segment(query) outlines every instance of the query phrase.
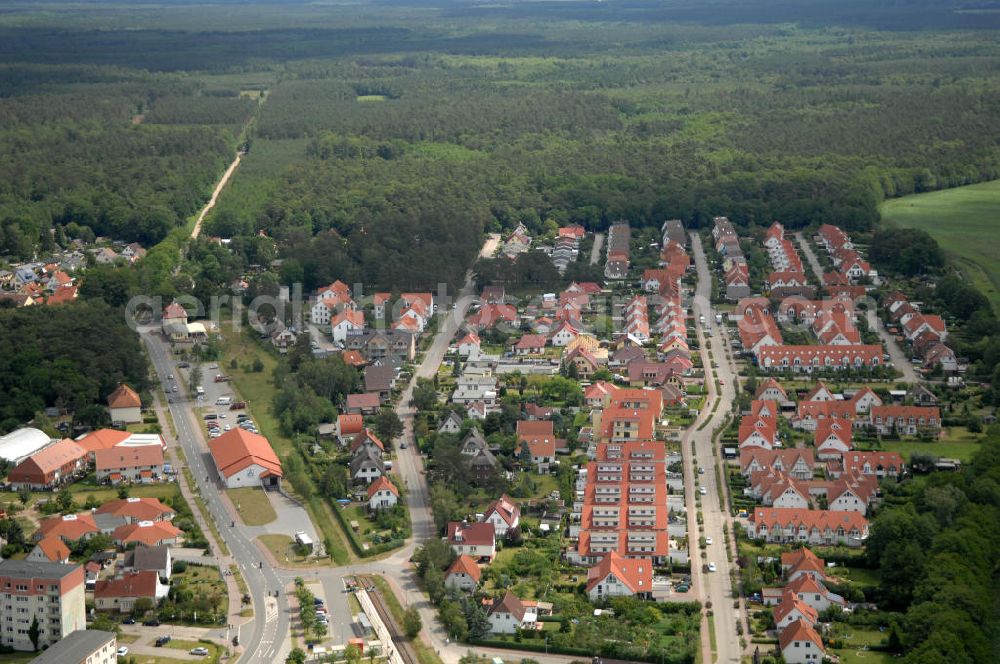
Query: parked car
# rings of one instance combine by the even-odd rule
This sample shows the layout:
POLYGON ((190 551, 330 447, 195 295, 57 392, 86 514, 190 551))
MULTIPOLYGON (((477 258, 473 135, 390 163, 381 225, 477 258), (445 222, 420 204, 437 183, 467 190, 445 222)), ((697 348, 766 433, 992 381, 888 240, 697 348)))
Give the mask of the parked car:
POLYGON ((701 486, 700 488, 699 486, 699 491, 700 495, 707 495, 707 488, 703 486, 701 486))
POLYGON ((171 636, 167 635, 159 636, 154 643, 155 647, 162 647, 171 641, 171 636))
POLYGON ((117 650, 117 656, 120 657, 124 657, 128 654, 129 650, 127 646, 120 646, 117 650))
POLYGON ((717 567, 715 563, 713 562, 709 562, 708 565, 708 571, 711 572, 715 572, 717 571, 717 567))
POLYGON ((131 625, 136 623, 136 619, 132 617, 128 617, 122 620, 122 624, 124 624, 131 625))
POLYGON ((202 647, 194 647, 190 652, 191 655, 201 656, 205 656, 209 654, 208 648, 202 647))
POLYGON ((154 618, 143 622, 143 625, 146 626, 155 627, 160 626, 160 623, 158 619, 154 618))

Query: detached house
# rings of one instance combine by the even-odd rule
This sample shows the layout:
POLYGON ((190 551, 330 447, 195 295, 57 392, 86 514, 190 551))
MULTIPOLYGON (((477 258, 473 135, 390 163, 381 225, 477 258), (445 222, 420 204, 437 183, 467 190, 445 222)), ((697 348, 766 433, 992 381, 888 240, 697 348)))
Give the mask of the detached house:
POLYGON ((508 590, 500 602, 495 602, 490 608, 488 615, 491 626, 491 632, 495 634, 513 634, 519 630, 530 629, 535 629, 537 622, 537 607, 523 603, 512 591, 508 590))
POLYGON ((132 611, 138 598, 146 598, 152 600, 154 605, 168 594, 169 586, 162 584, 158 572, 150 570, 128 573, 117 578, 98 580, 94 588, 95 608, 98 610, 128 613, 132 611))
POLYGON ((364 314, 361 310, 345 309, 333 317, 330 322, 332 338, 334 342, 345 342, 349 336, 359 334, 363 332, 365 323, 364 318, 364 314))
POLYGON ((496 545, 494 524, 490 522, 473 523, 457 522, 448 522, 447 529, 447 541, 456 554, 469 556, 476 561, 492 561, 496 553, 496 545))
POLYGON ((467 555, 462 554, 458 556, 445 573, 444 585, 448 588, 470 592, 474 590, 478 585, 482 574, 481 570, 474 559, 467 555))
POLYGON ((367 492, 369 506, 369 510, 373 512, 385 509, 390 509, 398 503, 399 492, 395 485, 384 476, 381 476, 369 485, 367 492))
POLYGON ((647 598, 651 596, 652 590, 653 569, 652 560, 645 558, 626 558, 613 551, 602 558, 601 562, 589 569, 586 591, 591 601, 598 601, 620 596, 636 596, 640 598, 647 598))
POLYGON ((117 389, 108 396, 107 401, 109 414, 111 422, 123 422, 127 424, 138 423, 142 422, 141 409, 141 400, 138 394, 128 385, 120 384, 117 389))
POLYGON ((380 455, 374 455, 369 447, 361 446, 357 451, 349 463, 349 468, 352 481, 356 483, 361 483, 368 484, 385 474, 385 468, 380 455))
POLYGON ((500 498, 491 503, 484 513, 482 522, 487 523, 492 523, 497 536, 502 538, 507 536, 508 532, 514 531, 519 528, 520 516, 520 507, 508 496, 504 493, 500 498))
POLYGON ((805 621, 798 620, 790 622, 779 635, 779 647, 786 664, 812 664, 824 661, 825 651, 821 638, 814 628, 805 621))

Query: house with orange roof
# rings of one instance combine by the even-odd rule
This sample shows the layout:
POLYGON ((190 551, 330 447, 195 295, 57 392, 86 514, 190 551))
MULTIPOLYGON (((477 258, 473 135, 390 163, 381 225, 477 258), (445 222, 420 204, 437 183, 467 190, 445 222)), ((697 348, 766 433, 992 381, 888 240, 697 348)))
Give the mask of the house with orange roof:
POLYGON ((587 405, 593 408, 597 408, 602 406, 607 395, 609 395, 614 388, 612 384, 605 381, 596 381, 584 389, 584 400, 587 405))
POLYGON ((395 485, 383 475, 379 477, 368 486, 367 491, 369 510, 373 512, 385 509, 390 509, 398 503, 399 495, 399 491, 395 485))
POLYGON ((64 564, 69 563, 70 551, 61 538, 53 535, 49 535, 37 542, 31 552, 26 556, 26 560, 32 561, 60 563, 64 564))
POLYGON ((820 636, 807 621, 797 620, 787 624, 785 629, 779 635, 779 647, 785 664, 815 664, 824 660, 825 656, 825 649, 820 636))
POLYGON ((847 511, 812 510, 791 508, 758 507, 754 509, 747 530, 747 537, 774 543, 805 543, 815 545, 828 545, 841 544, 851 547, 860 547, 868 537, 868 520, 859 512, 847 511))
POLYGON ((53 306, 67 303, 76 300, 78 296, 78 286, 74 285, 59 288, 45 299, 45 304, 49 306, 53 306))
POLYGON ((113 485, 124 483, 149 483, 160 480, 163 476, 164 455, 162 446, 157 444, 138 446, 117 446, 113 448, 97 450, 94 454, 96 475, 98 482, 108 482, 113 485))
POLYGON ((519 356, 528 355, 535 355, 543 353, 547 342, 545 335, 539 334, 524 334, 513 346, 514 353, 519 356))
POLYGON ((341 445, 345 446, 364 430, 364 420, 362 415, 350 413, 338 415, 335 433, 341 445))
POLYGON ((815 579, 811 574, 800 574, 785 586, 785 593, 791 592, 800 601, 811 607, 816 613, 821 613, 832 606, 846 607, 846 600, 841 596, 828 590, 823 583, 815 579))
POLYGON ((229 488, 236 488, 261 485, 274 487, 278 486, 283 475, 280 461, 265 437, 238 427, 209 441, 209 448, 221 480, 229 488))
POLYGON ((488 522, 493 524, 496 535, 502 538, 507 536, 508 532, 519 529, 521 509, 508 495, 504 494, 501 497, 491 503, 483 514, 482 522, 488 522))
POLYGON ((759 383, 758 387, 755 393, 755 399, 762 400, 771 400, 779 403, 788 401, 788 397, 786 392, 781 386, 775 378, 768 378, 759 383))
POLYGON ((869 413, 868 426, 880 435, 895 433, 902 435, 915 435, 922 432, 932 432, 939 431, 941 426, 940 410, 936 407, 891 405, 873 406, 869 413))
POLYGON ((334 342, 345 342, 350 335, 361 334, 364 330, 365 322, 363 310, 345 309, 331 318, 330 322, 332 338, 334 342))
POLYGON ((570 323, 566 321, 562 321, 550 335, 550 341, 552 346, 559 347, 563 347, 568 345, 580 335, 580 331, 570 323))
POLYGON ((870 411, 872 407, 883 405, 883 401, 869 386, 864 386, 851 397, 850 402, 854 405, 855 411, 858 415, 866 414, 870 411))
POLYGON ((358 368, 365 366, 367 362, 363 355, 356 350, 345 350, 341 355, 342 360, 347 364, 353 367, 358 368))
POLYGON ((126 573, 118 577, 98 580, 94 587, 95 609, 103 611, 117 611, 121 613, 128 613, 132 611, 138 598, 146 598, 152 600, 154 604, 167 595, 170 587, 161 583, 159 575, 156 571, 145 570, 143 571, 126 573))
POLYGON ((852 345, 771 345, 760 348, 757 359, 759 369, 810 373, 814 371, 832 371, 852 369, 870 369, 881 366, 883 350, 882 345, 860 344, 852 345))
POLYGON ((880 479, 887 477, 894 478, 899 477, 905 470, 905 464, 900 454, 895 452, 886 452, 874 451, 862 452, 853 450, 842 457, 840 469, 832 468, 830 472, 834 477, 838 477, 843 472, 855 472, 876 477, 880 479))
POLYGON ((467 318, 467 323, 470 328, 477 330, 490 329, 500 324, 516 325, 519 321, 519 315, 515 306, 508 304, 486 304, 467 318))
POLYGON ((35 491, 51 489, 74 480, 86 470, 87 452, 73 440, 64 439, 47 446, 27 457, 10 471, 7 480, 13 490, 25 489, 35 491))
POLYGON ((824 460, 841 458, 844 454, 853 449, 852 441, 853 433, 853 427, 851 422, 838 419, 825 419, 817 422, 814 438, 816 453, 819 459, 824 460))
POLYGON ((825 561, 819 557, 806 546, 792 551, 782 553, 780 559, 782 573, 788 581, 792 581, 803 575, 807 575, 821 582, 825 579, 825 561))
POLYGON ((140 397, 132 388, 125 384, 120 384, 107 398, 109 415, 112 422, 123 422, 127 424, 142 422, 141 409, 142 405, 140 397))
POLYGON ((813 627, 818 621, 818 612, 809 605, 800 599, 786 587, 783 593, 781 602, 772 609, 773 618, 779 635, 793 622, 801 620, 813 627))
POLYGON ((463 337, 459 341, 457 345, 458 354, 463 357, 478 357, 481 347, 481 341, 478 335, 474 332, 469 332, 463 337))
POLYGON ((122 499, 114 499, 103 504, 95 510, 95 514, 109 514, 125 518, 130 523, 135 523, 141 521, 171 521, 177 513, 172 508, 166 505, 156 498, 146 497, 129 497, 122 499))
POLYGON ((177 544, 183 533, 180 529, 168 521, 141 521, 117 527, 112 535, 112 539, 119 547, 124 548, 133 543, 143 546, 173 546, 177 544))
POLYGON ((586 591, 591 601, 599 601, 614 597, 626 596, 644 599, 651 597, 652 590, 653 570, 652 560, 645 558, 626 558, 615 552, 610 552, 596 565, 589 569, 586 591))
POLYGON ((467 555, 458 555, 445 574, 444 584, 447 588, 469 592, 473 592, 480 582, 482 572, 474 559, 467 555))
POLYGON ((778 442, 777 419, 772 417, 755 417, 751 415, 742 417, 738 432, 739 448, 756 447, 761 447, 769 450, 774 448, 778 442))
POLYGON ((87 452, 91 460, 93 460, 95 452, 100 449, 110 449, 120 444, 130 438, 131 432, 114 429, 98 429, 78 438, 76 442, 87 452))
POLYGON ((792 427, 808 431, 815 431, 819 423, 824 420, 835 419, 840 420, 854 427, 856 411, 853 404, 848 401, 800 401, 797 407, 796 417, 792 421, 792 427))
POLYGON ((47 518, 40 521, 38 530, 33 534, 32 539, 38 541, 50 537, 57 537, 66 542, 74 542, 81 539, 88 539, 99 533, 100 529, 96 524, 93 516, 87 512, 80 514, 69 514, 47 518))
POLYGON ((812 478, 815 462, 813 450, 796 448, 767 450, 759 447, 749 447, 740 451, 740 460, 741 474, 748 477, 754 473, 771 469, 785 473, 796 479, 807 480, 812 478))

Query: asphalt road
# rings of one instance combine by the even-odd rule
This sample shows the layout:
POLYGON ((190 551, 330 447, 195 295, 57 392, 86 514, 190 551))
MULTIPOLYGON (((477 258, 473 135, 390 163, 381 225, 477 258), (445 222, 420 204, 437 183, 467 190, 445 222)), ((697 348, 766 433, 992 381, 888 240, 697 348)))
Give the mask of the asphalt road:
POLYGON ((717 651, 716 658, 704 661, 740 662, 741 649, 736 627, 740 616, 733 604, 731 573, 737 568, 727 558, 723 526, 728 525, 729 533, 734 533, 728 509, 721 500, 717 478, 725 480, 725 466, 720 455, 713 453, 713 431, 729 418, 735 394, 734 381, 737 377, 732 365, 725 326, 716 324, 710 300, 711 276, 699 235, 691 233, 692 245, 698 279, 691 309, 701 350, 709 399, 703 413, 688 430, 682 443, 685 471, 685 482, 692 547, 692 575, 702 603, 710 601, 714 617, 717 651), (707 559, 701 560, 698 545, 694 480, 695 476, 707 491, 701 498, 704 532, 703 536, 712 539, 712 544, 707 546, 707 559), (715 563, 718 571, 702 573, 700 563, 715 563), (711 334, 706 333, 706 326, 700 322, 700 315, 711 325, 711 334), (705 473, 698 475, 694 472, 694 465, 705 468, 705 473), (709 357, 709 349, 718 367, 714 367, 709 357), (715 379, 722 381, 721 390, 715 386, 715 379), (697 430, 707 417, 708 423, 703 429, 697 430), (694 441, 693 455, 690 447, 694 441))
MULTIPOLYGON (((238 662, 267 664, 284 659, 285 638, 289 631, 289 606, 283 591, 274 598, 274 593, 282 588, 282 581, 269 565, 262 565, 262 558, 257 548, 238 526, 232 528, 233 518, 225 507, 219 493, 223 489, 210 456, 197 418, 192 409, 199 404, 181 392, 169 393, 168 405, 185 458, 208 510, 208 517, 214 521, 233 558, 241 570, 253 601, 254 619, 241 627, 239 637, 244 650, 238 662)), ((167 343, 156 328, 140 331, 157 374, 169 391, 168 375, 178 373, 167 343)), ((209 369, 205 369, 206 380, 211 380, 209 369)))

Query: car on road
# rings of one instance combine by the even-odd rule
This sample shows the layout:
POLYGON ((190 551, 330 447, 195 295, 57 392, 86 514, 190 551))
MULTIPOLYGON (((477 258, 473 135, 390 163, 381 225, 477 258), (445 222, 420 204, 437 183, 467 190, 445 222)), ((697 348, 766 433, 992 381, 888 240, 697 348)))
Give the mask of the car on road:
POLYGON ((218 369, 218 365, 217 364, 213 364, 209 366, 209 369, 216 370, 214 369, 218 369))
POLYGON ((699 491, 700 495, 707 495, 707 488, 703 486, 701 486, 700 488, 699 486, 699 491))
POLYGON ((403 449, 407 449, 407 445, 405 442, 401 442, 400 444, 400 448, 403 449))
POLYGON ((713 562, 709 562, 708 565, 708 571, 711 572, 715 572, 717 571, 717 567, 715 563, 713 562))
POLYGON ((196 647, 191 650, 189 654, 199 656, 205 656, 209 654, 208 649, 204 647, 196 647))
POLYGON ((705 472, 705 471, 704 467, 698 467, 698 471, 696 471, 700 474, 704 474, 705 472))
POLYGON ((713 541, 711 537, 706 537, 705 539, 706 545, 712 545, 713 541))
POLYGON ((117 650, 117 656, 120 657, 124 657, 128 654, 129 650, 127 646, 120 646, 117 650))
POLYGON ((160 626, 160 622, 159 620, 154 618, 143 622, 143 626, 154 627, 160 626))
POLYGON ((136 623, 136 619, 132 617, 128 617, 122 620, 122 624, 124 624, 131 625, 136 623))
POLYGON ((154 644, 155 647, 162 647, 171 641, 171 635, 164 635, 157 638, 154 644))
POLYGON ((719 380, 719 384, 721 385, 725 385, 725 380, 720 378, 719 380))
POLYGON ((190 366, 191 365, 187 362, 182 362, 177 365, 180 368, 189 368, 190 366))
POLYGON ((168 380, 174 380, 174 375, 172 374, 168 374, 168 380))
POLYGON ((675 592, 684 593, 689 591, 690 590, 690 586, 686 584, 680 584, 676 586, 675 587, 675 592))
POLYGON ((172 392, 176 393, 176 392, 180 391, 179 390, 178 386, 174 385, 172 388, 172 392))

